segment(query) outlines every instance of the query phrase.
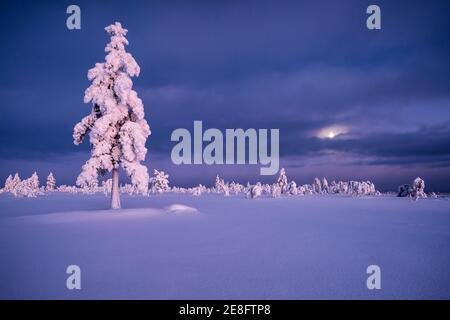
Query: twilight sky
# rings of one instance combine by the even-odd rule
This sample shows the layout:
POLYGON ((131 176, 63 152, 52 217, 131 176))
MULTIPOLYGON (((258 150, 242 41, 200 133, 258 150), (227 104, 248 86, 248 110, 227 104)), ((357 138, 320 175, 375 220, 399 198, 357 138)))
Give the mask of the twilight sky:
POLYGON ((187 1, 129 1, 3 1, 0 10, 0 25, 3 32, 0 56, 0 184, 11 173, 18 172, 24 178, 37 169, 43 183, 50 169, 60 183, 73 184, 83 164, 90 155, 87 140, 80 148, 72 144, 73 125, 90 112, 91 105, 83 104, 84 90, 88 87, 87 72, 95 63, 104 61, 104 48, 109 39, 104 27, 118 20, 128 29, 129 50, 141 66, 141 76, 133 79, 135 88, 144 103, 152 134, 148 140, 147 167, 168 170, 173 183, 180 185, 212 184, 216 174, 242 182, 273 181, 275 177, 259 177, 259 166, 217 165, 172 165, 169 154, 174 144, 169 137, 175 128, 188 128, 192 133, 194 120, 202 120, 204 128, 280 128, 280 164, 285 167, 289 177, 301 184, 312 182, 315 176, 333 179, 370 179, 382 190, 394 190, 400 183, 408 183, 418 175, 425 179, 428 190, 450 191, 450 1, 187 1), (366 27, 366 9, 371 3, 381 6, 382 30, 369 31, 366 27), (81 30, 67 30, 66 25, 66 7, 74 3, 81 7, 81 30), (332 139, 324 138, 331 131, 341 134, 332 139))

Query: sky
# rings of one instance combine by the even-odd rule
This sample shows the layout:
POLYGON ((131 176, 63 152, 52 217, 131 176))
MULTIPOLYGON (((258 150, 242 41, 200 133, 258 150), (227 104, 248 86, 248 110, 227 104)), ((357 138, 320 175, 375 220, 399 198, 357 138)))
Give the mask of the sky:
POLYGON ((424 178, 428 191, 450 191, 450 17, 450 2, 446 1, 196 1, 130 1, 3 1, 0 10, 0 25, 3 32, 0 56, 0 182, 15 171, 25 178, 36 170, 43 183, 49 171, 53 171, 59 184, 73 184, 89 154, 89 143, 76 147, 72 140, 73 125, 90 112, 91 106, 83 103, 84 90, 90 85, 86 73, 95 63, 104 61, 104 47, 110 41, 104 27, 118 20, 128 31, 129 51, 141 66, 141 75, 133 80, 134 88, 143 101, 152 133, 147 141, 148 153, 146 163, 150 171, 161 168, 169 173, 172 184, 187 186, 200 183, 211 185, 216 174, 240 182, 274 182, 276 176, 259 176, 259 165, 173 165, 169 156, 175 143, 170 141, 172 130, 185 127, 192 132, 194 120, 202 120, 204 128, 280 129, 280 163, 298 184, 311 183, 316 176, 336 180, 372 180, 381 191, 396 190, 398 185, 411 182, 417 176, 424 178), (381 8, 381 30, 368 30, 366 8, 375 3, 381 8), (68 30, 66 9, 72 3, 81 8, 81 30, 68 30))

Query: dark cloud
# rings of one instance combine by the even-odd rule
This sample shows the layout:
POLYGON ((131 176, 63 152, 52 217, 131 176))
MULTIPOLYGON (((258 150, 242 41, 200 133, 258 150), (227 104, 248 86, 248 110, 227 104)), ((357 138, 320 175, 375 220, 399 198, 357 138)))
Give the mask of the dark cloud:
MULTIPOLYGON (((108 39, 103 27, 118 19, 129 29, 130 51, 141 66, 141 76, 133 81, 143 101, 153 133, 147 143, 152 153, 158 155, 158 165, 165 167, 171 147, 170 132, 179 127, 191 128, 194 120, 203 120, 205 127, 230 128, 280 128, 281 155, 292 168, 303 168, 302 175, 320 171, 313 166, 320 162, 325 173, 328 160, 333 162, 333 154, 344 155, 347 168, 335 167, 344 177, 360 171, 378 177, 380 184, 392 183, 390 170, 398 170, 398 165, 409 165, 422 170, 440 168, 445 178, 449 179, 450 63, 450 44, 448 40, 450 5, 448 1, 377 1, 382 9, 382 31, 369 31, 365 27, 367 1, 320 1, 94 1, 78 1, 82 11, 82 31, 69 31, 65 28, 66 4, 52 1, 2 4, 0 25, 4 31, 0 59, 0 158, 4 160, 0 174, 9 172, 8 161, 34 161, 62 159, 76 151, 86 152, 90 146, 74 147, 71 137, 73 125, 89 112, 90 106, 82 104, 83 92, 89 84, 86 78, 87 70, 104 57, 103 49, 108 39), (317 139, 315 132, 332 124, 348 127, 348 134, 332 140, 317 139)), ((238 174, 249 179, 256 171, 234 168, 224 174, 238 174)), ((76 177, 77 165, 70 165, 64 175, 76 177)), ((215 167, 201 169, 209 172, 223 170, 215 167)), ((436 186, 445 188, 441 181, 436 186)))

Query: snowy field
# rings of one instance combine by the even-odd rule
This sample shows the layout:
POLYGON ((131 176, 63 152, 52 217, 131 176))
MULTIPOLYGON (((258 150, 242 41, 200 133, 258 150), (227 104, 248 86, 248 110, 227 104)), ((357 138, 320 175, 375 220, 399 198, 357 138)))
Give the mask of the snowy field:
POLYGON ((36 198, 15 198, 6 194, 0 195, 0 298, 54 298, 223 299, 251 299, 356 298, 372 299, 389 298, 450 298, 450 202, 448 198, 414 200, 394 197, 301 196, 294 197, 246 199, 242 196, 225 197, 213 194, 197 197, 187 194, 166 194, 147 197, 122 195, 123 210, 109 211, 110 200, 103 195, 67 194, 57 192, 36 198), (66 287, 66 267, 72 264, 80 265, 82 289, 69 291, 66 287), (373 264, 381 266, 381 290, 368 290, 366 286, 366 267, 373 264))

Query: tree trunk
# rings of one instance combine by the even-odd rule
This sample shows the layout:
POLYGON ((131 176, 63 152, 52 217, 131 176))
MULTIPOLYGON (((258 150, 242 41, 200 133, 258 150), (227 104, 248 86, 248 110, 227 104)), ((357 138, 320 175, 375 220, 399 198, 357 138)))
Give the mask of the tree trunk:
POLYGON ((111 200, 111 209, 119 209, 121 208, 120 197, 119 178, 119 170, 120 169, 116 168, 112 170, 112 181, 111 200))

